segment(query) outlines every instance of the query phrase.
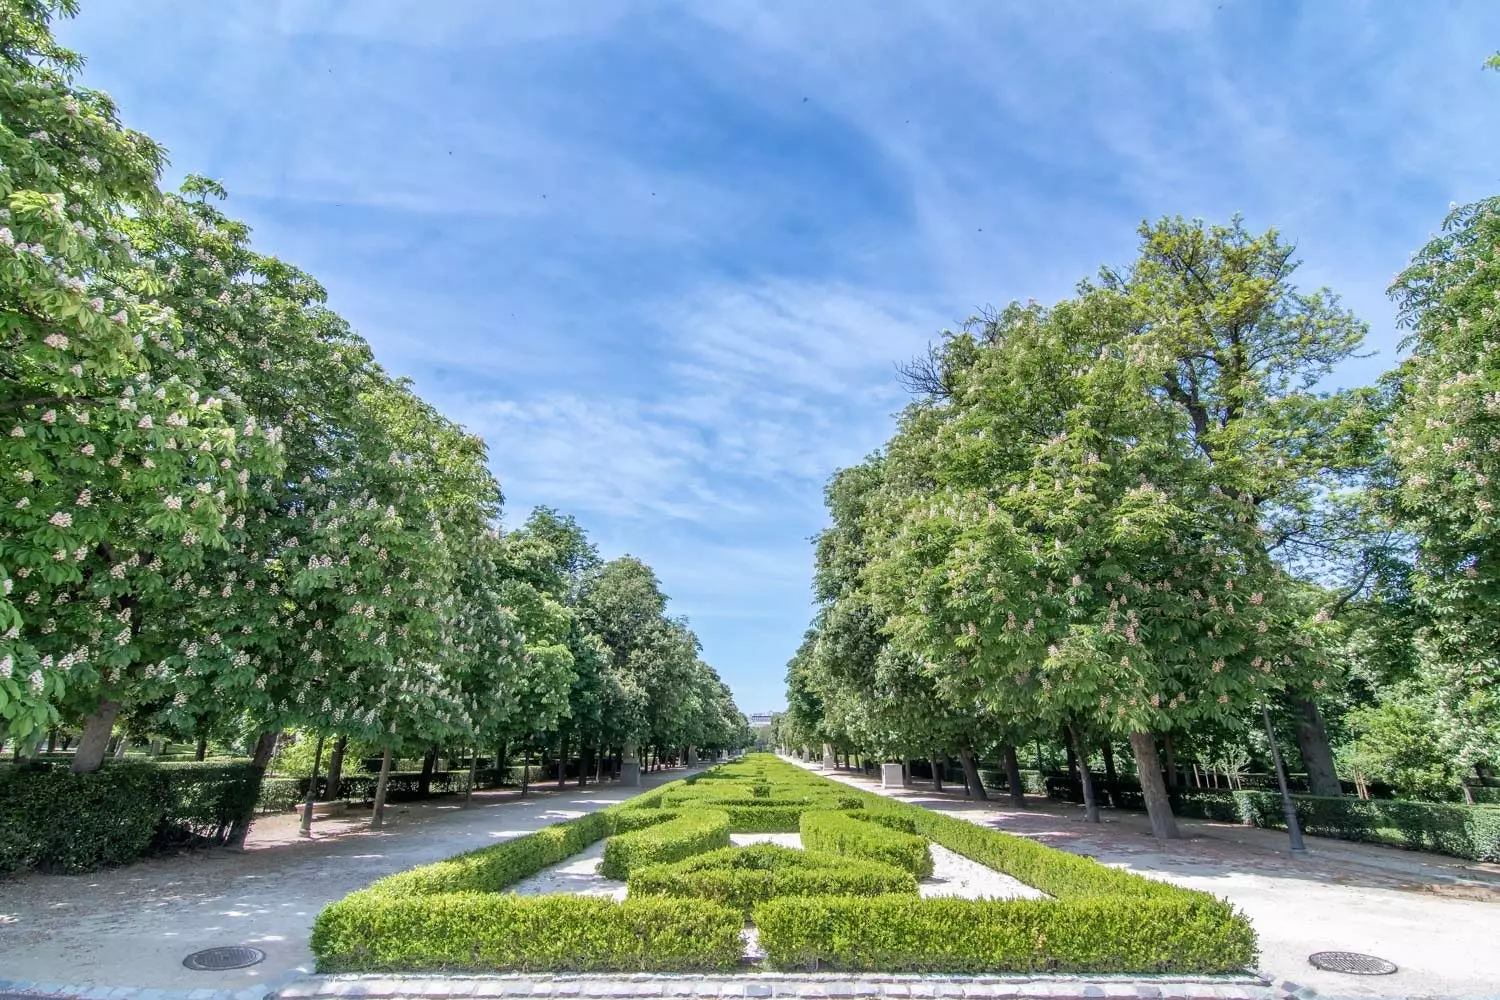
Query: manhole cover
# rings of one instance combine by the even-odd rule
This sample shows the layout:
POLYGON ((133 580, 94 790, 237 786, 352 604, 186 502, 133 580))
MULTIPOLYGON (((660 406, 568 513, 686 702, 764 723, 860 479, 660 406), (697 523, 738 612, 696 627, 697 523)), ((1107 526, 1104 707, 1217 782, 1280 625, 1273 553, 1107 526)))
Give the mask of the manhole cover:
POLYGON ((1312 965, 1323 970, 1356 975, 1383 975, 1397 972, 1397 966, 1389 961, 1373 956, 1363 954, 1339 951, 1326 951, 1311 954, 1308 959, 1312 965))
POLYGON ((211 948, 192 953, 184 959, 183 964, 186 968, 198 971, 221 971, 247 967, 258 963, 265 958, 265 953, 258 949, 241 946, 228 946, 211 948))

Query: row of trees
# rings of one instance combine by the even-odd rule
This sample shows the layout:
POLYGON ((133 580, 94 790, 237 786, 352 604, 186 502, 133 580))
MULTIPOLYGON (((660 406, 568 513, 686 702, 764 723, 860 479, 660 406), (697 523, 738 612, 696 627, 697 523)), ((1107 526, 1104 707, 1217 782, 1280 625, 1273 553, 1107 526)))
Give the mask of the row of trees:
POLYGON ((279 731, 296 726, 396 748, 440 743, 488 747, 565 731, 577 746, 733 745, 745 724, 684 621, 672 618, 653 572, 631 557, 603 563, 573 520, 541 509, 516 531, 498 529, 502 493, 487 467, 485 445, 382 369, 309 275, 251 248, 247 227, 222 213, 218 184, 193 176, 176 195, 157 190, 164 154, 150 138, 123 127, 109 98, 74 83, 80 60, 49 35, 50 16, 74 13, 72 0, 25 0, 0 7, 0 613, 0 725, 21 746, 62 722, 82 726, 74 770, 97 769, 117 720, 158 733, 193 735, 250 723, 261 735, 255 752, 263 764, 279 731))
POLYGON ((948 335, 904 375, 916 394, 883 452, 832 477, 825 494, 832 525, 816 539, 817 618, 788 670, 788 709, 777 736, 790 746, 830 744, 897 756, 954 753, 978 787, 974 751, 996 746, 1014 776, 1019 744, 1063 734, 1079 757, 1128 738, 1157 835, 1175 836, 1158 747, 1250 746, 1268 714, 1290 722, 1313 793, 1341 794, 1332 728, 1351 778, 1422 746, 1442 760, 1448 788, 1500 762, 1500 567, 1493 544, 1500 493, 1500 199, 1453 210, 1437 236, 1391 285, 1409 334, 1407 358, 1374 386, 1322 391, 1332 370, 1359 350, 1366 328, 1330 291, 1299 292, 1293 249, 1276 234, 1171 218, 1141 228, 1138 259, 1078 285, 1075 296, 1051 306, 1014 304, 948 335))

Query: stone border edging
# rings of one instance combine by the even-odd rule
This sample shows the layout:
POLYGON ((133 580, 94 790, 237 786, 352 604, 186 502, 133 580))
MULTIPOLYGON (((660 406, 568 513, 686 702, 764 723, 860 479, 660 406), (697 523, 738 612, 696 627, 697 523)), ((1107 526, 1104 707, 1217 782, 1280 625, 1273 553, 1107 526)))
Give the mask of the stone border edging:
POLYGON ((275 994, 275 1000, 311 1000, 399 998, 435 1000, 457 997, 494 998, 566 997, 571 998, 753 998, 796 997, 805 1000, 852 1000, 868 998, 903 1000, 1074 1000, 1078 998, 1118 998, 1122 1000, 1309 1000, 1310 991, 1286 992, 1262 978, 1249 975, 1219 977, 1036 975, 881 975, 853 976, 842 973, 746 973, 742 974, 506 974, 466 976, 377 974, 313 976, 294 982, 275 994))

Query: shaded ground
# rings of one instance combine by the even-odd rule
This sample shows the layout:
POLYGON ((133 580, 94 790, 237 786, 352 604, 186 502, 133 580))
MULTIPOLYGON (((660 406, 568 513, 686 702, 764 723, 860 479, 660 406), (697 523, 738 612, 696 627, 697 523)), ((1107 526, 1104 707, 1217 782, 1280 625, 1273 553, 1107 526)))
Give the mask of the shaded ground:
POLYGON ((297 839, 294 813, 257 821, 244 853, 220 849, 152 860, 127 867, 83 876, 31 875, 0 881, 0 979, 86 985, 236 990, 313 968, 308 943, 311 924, 324 905, 387 874, 490 844, 610 805, 689 772, 679 769, 644 775, 640 789, 607 784, 557 790, 549 784, 522 800, 514 790, 476 793, 470 809, 448 799, 387 807, 388 827, 378 834, 362 829, 368 814, 317 823, 312 841, 297 839), (266 951, 266 961, 247 969, 216 973, 189 971, 180 963, 192 951, 220 945, 249 945, 266 951))
POLYGON ((1083 823, 1082 809, 1032 798, 1032 808, 1018 811, 1005 802, 972 803, 959 792, 934 793, 926 782, 905 790, 882 791, 878 780, 842 770, 827 777, 1036 840, 1116 866, 1225 897, 1249 916, 1260 937, 1262 970, 1277 980, 1290 980, 1332 996, 1494 996, 1500 993, 1500 866, 1477 864, 1430 854, 1309 836, 1306 858, 1290 857, 1285 833, 1179 819, 1184 839, 1163 843, 1152 838, 1145 814, 1106 811, 1101 825, 1083 823), (1376 955, 1398 964, 1400 972, 1384 977, 1350 976, 1316 970, 1307 963, 1308 954, 1323 950, 1344 950, 1376 955))

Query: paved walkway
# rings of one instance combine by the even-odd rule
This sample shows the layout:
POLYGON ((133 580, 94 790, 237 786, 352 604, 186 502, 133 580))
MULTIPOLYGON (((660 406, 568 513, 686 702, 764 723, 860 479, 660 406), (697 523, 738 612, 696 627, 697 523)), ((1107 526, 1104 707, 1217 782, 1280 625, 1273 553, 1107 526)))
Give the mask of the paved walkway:
POLYGON ((1098 826, 1083 822, 1081 808, 1029 797, 1033 807, 1017 811, 1005 800, 982 803, 964 799, 962 789, 936 794, 926 782, 903 790, 882 790, 879 781, 856 771, 834 771, 826 775, 852 785, 1037 840, 1120 867, 1215 894, 1232 902, 1252 919, 1261 943, 1260 970, 1270 979, 1315 989, 1321 995, 1360 997, 1500 997, 1500 868, 1431 854, 1308 836, 1307 858, 1291 859, 1285 833, 1178 819, 1184 839, 1163 844, 1152 837, 1145 814, 1105 810, 1098 826), (1377 955, 1399 965, 1394 975, 1369 977, 1323 972, 1309 965, 1307 955, 1326 949, 1377 955))
MULTIPOLYGON (((583 788, 540 785, 523 800, 516 791, 478 792, 468 810, 455 798, 388 806, 386 830, 370 834, 354 820, 317 824, 311 842, 286 835, 295 820, 275 816, 253 834, 244 853, 221 849, 153 860, 84 876, 32 875, 0 881, 0 997, 29 983, 95 987, 94 1000, 111 988, 240 991, 253 998, 314 968, 308 941, 313 920, 325 905, 385 875, 506 839, 613 804, 690 772, 677 768, 644 775, 641 788, 591 784, 583 788), (221 945, 250 945, 266 952, 266 960, 251 968, 222 972, 197 972, 184 968, 181 961, 193 951, 221 945)), ((141 1000, 168 1000, 164 995, 145 994, 141 1000)))

